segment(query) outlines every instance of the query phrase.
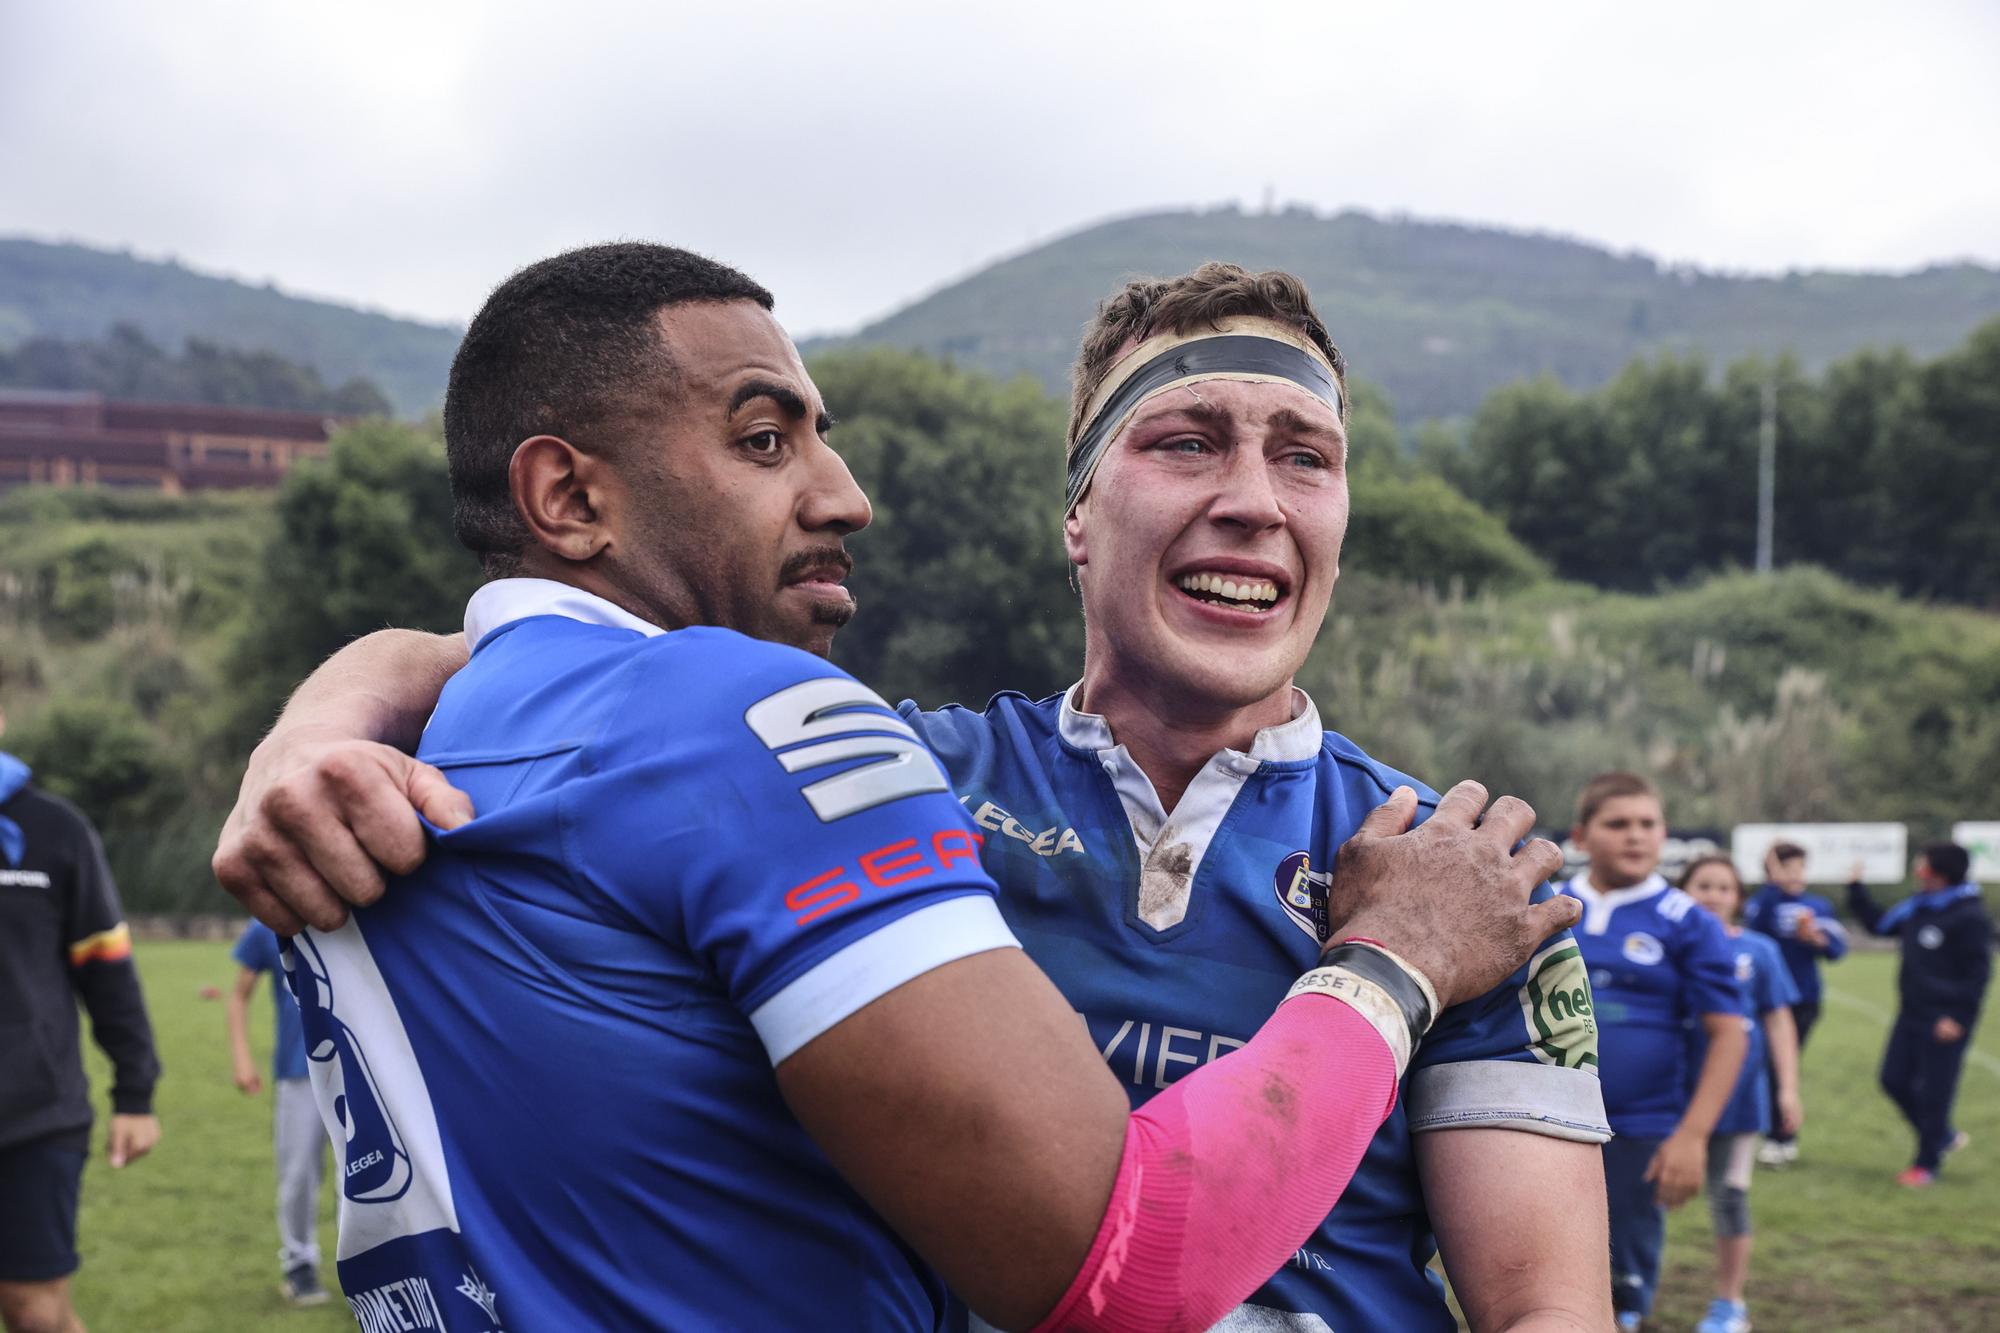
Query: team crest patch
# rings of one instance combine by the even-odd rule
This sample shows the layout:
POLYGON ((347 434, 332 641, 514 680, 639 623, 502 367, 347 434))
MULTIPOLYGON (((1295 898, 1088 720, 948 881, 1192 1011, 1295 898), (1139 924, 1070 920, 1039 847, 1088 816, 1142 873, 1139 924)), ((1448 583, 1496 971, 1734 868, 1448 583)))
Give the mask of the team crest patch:
POLYGON ((1944 933, 1941 928, 1934 925, 1926 924, 1919 929, 1916 935, 1916 940, 1920 947, 1929 950, 1940 948, 1944 942, 1944 933))
POLYGON ((1664 958, 1664 948, 1660 941, 1651 935, 1643 932, 1632 932, 1625 937, 1620 951, 1628 961, 1643 966, 1658 965, 1664 958))
POLYGON ((1739 982, 1748 982, 1754 979, 1755 973, 1755 966, 1753 956, 1746 952, 1738 955, 1736 959, 1736 977, 1739 982))
POLYGON ((1279 902, 1293 922, 1319 945, 1324 945, 1331 933, 1330 912, 1331 873, 1312 871, 1309 853, 1300 850, 1281 861, 1274 875, 1274 888, 1279 902))
POLYGON ((1589 1068, 1594 1072, 1598 1065, 1598 1039, 1588 974, 1578 946, 1571 938, 1556 940, 1532 958, 1518 996, 1529 1038, 1529 1050, 1544 1064, 1566 1068, 1589 1068))

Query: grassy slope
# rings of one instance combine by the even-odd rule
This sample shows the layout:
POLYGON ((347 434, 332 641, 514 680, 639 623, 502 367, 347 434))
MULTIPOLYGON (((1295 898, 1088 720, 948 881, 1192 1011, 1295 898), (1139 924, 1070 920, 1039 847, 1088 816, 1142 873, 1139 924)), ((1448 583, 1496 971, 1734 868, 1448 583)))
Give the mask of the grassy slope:
MULTIPOLYGON (((1893 991, 1893 957, 1867 953, 1830 972, 1836 990, 1806 1063, 1808 1117, 1802 1166, 1783 1172, 1760 1171, 1752 1197, 1761 1245, 1751 1283, 1752 1312, 1762 1333, 1805 1330, 1985 1329, 2000 1324, 2000 1215, 1991 1206, 2000 1173, 2000 1034, 1990 1022, 1976 1039, 1983 1060, 1969 1064, 1959 1104, 1960 1122, 1976 1140, 1931 1192, 1902 1192, 1889 1179, 1908 1159, 1908 1136, 1872 1083, 1893 991)), ((140 956, 168 1075, 158 1099, 166 1135, 156 1157, 114 1174, 94 1159, 86 1178, 81 1226, 85 1266, 76 1283, 80 1312, 97 1332, 144 1329, 157 1333, 231 1333, 236 1330, 352 1328, 342 1306, 294 1313, 276 1297, 268 1099, 246 1100, 229 1083, 222 1003, 198 998, 203 984, 226 985, 235 970, 222 943, 158 942, 142 945, 140 956)), ((1699 1204, 1674 1216, 1660 1314, 1664 1327, 1690 1328, 1707 1303, 1707 1220, 1699 1204)), ((252 1031, 260 1050, 269 1038, 268 1000, 259 992, 252 1031)), ((327 1255, 333 1254, 330 1196, 321 1233, 327 1255)), ((101 1089, 107 1072, 93 1050, 93 1078, 101 1089)))

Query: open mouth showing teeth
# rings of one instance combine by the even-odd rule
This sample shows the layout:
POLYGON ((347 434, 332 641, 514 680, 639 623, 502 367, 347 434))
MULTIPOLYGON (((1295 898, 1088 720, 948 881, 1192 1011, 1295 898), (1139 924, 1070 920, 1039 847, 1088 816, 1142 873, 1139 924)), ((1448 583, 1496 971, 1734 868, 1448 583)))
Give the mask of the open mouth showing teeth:
POLYGON ((1276 585, 1270 581, 1254 579, 1237 580, 1211 573, 1195 573, 1182 576, 1175 581, 1181 590, 1198 600, 1236 610, 1261 613, 1272 609, 1279 595, 1276 585))

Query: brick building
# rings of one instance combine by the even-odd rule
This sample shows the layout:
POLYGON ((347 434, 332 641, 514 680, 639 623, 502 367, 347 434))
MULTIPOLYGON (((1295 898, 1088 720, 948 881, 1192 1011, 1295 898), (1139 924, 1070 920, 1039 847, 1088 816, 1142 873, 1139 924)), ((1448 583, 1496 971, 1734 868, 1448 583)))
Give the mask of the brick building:
POLYGON ((322 455, 337 420, 318 413, 197 405, 113 401, 95 393, 0 389, 0 491, 24 484, 93 485, 175 492, 275 486, 297 459, 322 455))

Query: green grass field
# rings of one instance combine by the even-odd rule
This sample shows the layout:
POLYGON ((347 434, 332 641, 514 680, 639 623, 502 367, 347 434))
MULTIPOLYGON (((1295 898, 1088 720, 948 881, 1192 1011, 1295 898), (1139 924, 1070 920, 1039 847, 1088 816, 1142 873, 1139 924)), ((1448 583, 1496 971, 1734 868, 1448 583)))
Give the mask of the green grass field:
MULTIPOLYGON (((1909 1160, 1910 1137, 1873 1080, 1893 998, 1893 956, 1868 953, 1829 971, 1834 988, 1806 1064, 1807 1123, 1798 1167, 1759 1172, 1751 1200, 1760 1240, 1749 1293, 1754 1320, 1762 1331, 1985 1330, 2000 1328, 2000 1046, 1993 1023, 1981 1031, 1959 1095, 1959 1121, 1975 1141, 1930 1191, 1902 1191, 1890 1179, 1909 1160)), ((295 1312, 277 1296, 268 1095, 246 1099, 229 1083, 223 1003, 199 998, 202 986, 227 987, 235 972, 222 943, 142 943, 139 958, 167 1072, 158 1097, 164 1140, 153 1156, 115 1174, 94 1159, 86 1177, 80 1228, 84 1266, 75 1283, 79 1310, 95 1333, 230 1333, 235 1330, 354 1328, 342 1304, 295 1312)), ((1657 1328, 1692 1329, 1709 1299, 1706 1211, 1697 1203, 1675 1214, 1657 1328)), ((252 1034, 267 1044, 271 1016, 260 990, 252 1034)), ((321 1231, 332 1283, 333 1234, 330 1188, 321 1231)), ((107 1071, 99 1059, 92 1074, 101 1090, 107 1071)))

